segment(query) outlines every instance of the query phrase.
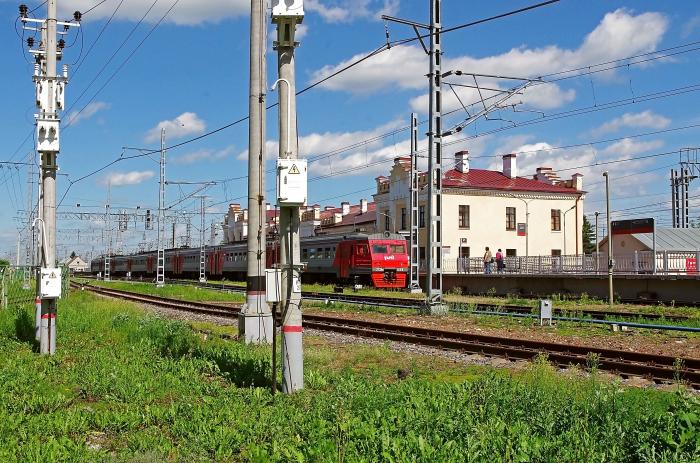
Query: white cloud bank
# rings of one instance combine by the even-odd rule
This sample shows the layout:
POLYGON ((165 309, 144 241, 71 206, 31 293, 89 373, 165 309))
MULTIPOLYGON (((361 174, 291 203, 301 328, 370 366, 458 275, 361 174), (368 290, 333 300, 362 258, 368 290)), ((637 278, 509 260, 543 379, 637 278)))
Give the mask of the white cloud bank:
POLYGON ((132 171, 130 172, 116 172, 108 174, 101 182, 105 185, 118 186, 135 185, 148 180, 154 176, 154 171, 132 171))
MULTIPOLYGON (((318 14, 324 21, 331 23, 346 23, 361 19, 378 19, 381 14, 395 14, 398 10, 400 0, 306 0, 305 8, 308 13, 318 14)), ((249 15, 250 7, 250 0, 180 0, 164 21, 181 25, 196 25, 204 23, 217 23, 225 20, 249 15)), ((120 20, 137 21, 142 17, 152 2, 131 1, 125 0, 115 14, 115 18, 120 20)), ((72 17, 74 10, 84 12, 96 5, 96 0, 65 0, 59 3, 59 16, 64 17, 72 17)), ((84 17, 85 21, 103 20, 111 16, 122 0, 107 0, 84 17)), ((158 21, 173 4, 174 0, 160 0, 153 8, 145 20, 151 23, 158 21)))
POLYGON ((71 111, 66 118, 67 122, 67 125, 76 125, 81 121, 86 120, 103 110, 111 108, 108 103, 96 101, 89 103, 81 112, 75 111, 71 111))
POLYGON ((592 136, 598 136, 615 132, 623 128, 640 128, 663 129, 669 126, 671 122, 670 119, 654 113, 650 109, 639 113, 626 113, 605 123, 591 131, 592 136))
MULTIPOLYGON (((443 62, 443 70, 459 70, 484 74, 506 75, 530 78, 655 50, 662 39, 668 27, 668 20, 661 13, 649 12, 636 15, 625 9, 619 9, 605 15, 597 27, 586 36, 576 49, 565 49, 555 45, 538 48, 518 47, 501 54, 479 58, 466 55, 454 57, 446 56, 443 62)), ((395 47, 355 66, 323 84, 324 89, 366 95, 389 89, 418 90, 427 88, 426 78, 428 63, 425 54, 419 44, 395 47)), ((574 90, 562 90, 557 84, 534 85, 526 90, 520 99, 531 106, 542 109, 551 109, 572 101, 575 97, 574 90)), ((326 77, 365 55, 363 52, 335 65, 326 65, 311 75, 313 81, 326 77)), ((458 101, 446 85, 443 100, 443 110, 448 111, 458 107, 458 101)), ((470 103, 478 98, 476 89, 454 88, 465 103, 470 103)), ((411 103, 412 108, 423 113, 427 111, 427 97, 423 95, 413 99, 411 103)), ((479 84, 500 89, 505 88, 498 79, 480 79, 479 84)), ((609 71, 604 77, 610 77, 614 71, 609 71)), ((474 81, 466 81, 462 83, 473 85, 474 81)), ((484 97, 494 93, 486 91, 484 97)))
POLYGON ((394 15, 398 12, 399 6, 399 0, 306 0, 304 6, 307 11, 313 12, 319 14, 326 22, 333 23, 347 23, 359 19, 379 19, 383 14, 394 15))
POLYGON ((212 162, 224 159, 232 155, 235 149, 232 145, 221 150, 203 149, 199 150, 172 158, 172 162, 175 164, 187 165, 207 161, 212 162))
POLYGON ((190 112, 186 112, 171 120, 161 121, 154 127, 147 132, 145 139, 146 143, 151 143, 160 139, 162 129, 165 129, 165 134, 168 139, 180 138, 189 135, 197 135, 203 133, 206 129, 206 125, 204 121, 198 117, 196 113, 190 112))

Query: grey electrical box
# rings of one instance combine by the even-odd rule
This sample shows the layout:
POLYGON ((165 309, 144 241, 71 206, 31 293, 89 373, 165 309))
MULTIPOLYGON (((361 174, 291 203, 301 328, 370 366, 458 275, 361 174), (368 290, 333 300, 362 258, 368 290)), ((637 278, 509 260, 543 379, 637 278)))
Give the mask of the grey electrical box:
POLYGON ((281 298, 281 269, 265 269, 266 285, 266 298, 267 302, 280 302, 281 298))
POLYGON ((41 268, 40 277, 40 295, 42 299, 57 299, 61 297, 61 270, 58 268, 41 268))
POLYGON ((550 326, 552 322, 552 300, 539 300, 539 312, 540 324, 544 326, 545 319, 550 326))

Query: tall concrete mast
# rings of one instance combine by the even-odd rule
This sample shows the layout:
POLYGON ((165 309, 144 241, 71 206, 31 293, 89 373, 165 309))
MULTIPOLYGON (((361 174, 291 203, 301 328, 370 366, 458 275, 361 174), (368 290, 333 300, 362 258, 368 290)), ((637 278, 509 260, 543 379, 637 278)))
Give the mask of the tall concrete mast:
POLYGON ((60 270, 56 268, 56 184, 57 156, 60 149, 60 124, 59 111, 64 109, 64 92, 67 81, 67 66, 63 65, 63 72, 61 76, 56 75, 57 61, 63 55, 64 40, 57 41, 57 25, 63 26, 65 30, 77 25, 81 15, 76 11, 75 18, 76 22, 58 22, 57 17, 57 0, 47 0, 47 19, 30 18, 26 4, 20 5, 19 11, 23 29, 41 32, 42 41, 36 49, 32 49, 34 42, 33 38, 27 41, 30 51, 35 57, 34 79, 36 86, 35 100, 39 110, 36 116, 37 138, 37 149, 41 156, 41 218, 35 220, 33 226, 38 222, 41 224, 41 244, 42 254, 40 276, 37 280, 38 293, 41 298, 39 340, 41 354, 54 354, 56 345, 56 322, 57 300, 61 295, 61 279, 60 270), (26 24, 38 25, 31 28, 26 24))
POLYGON ((266 214, 264 194, 265 190, 265 126, 266 54, 265 0, 251 0, 250 59, 249 116, 248 197, 248 243, 247 256, 246 301, 239 315, 239 335, 248 343, 270 343, 272 339, 273 323, 272 314, 266 299, 265 277, 266 259, 266 214))
POLYGON ((281 357, 282 365, 283 392, 291 393, 303 388, 303 359, 301 293, 301 282, 300 275, 301 265, 299 227, 300 229, 300 206, 306 203, 306 161, 298 159, 298 144, 295 81, 295 48, 298 44, 295 40, 296 27, 303 19, 303 0, 273 0, 272 20, 277 26, 277 39, 274 45, 278 55, 278 67, 279 79, 273 84, 273 89, 278 87, 279 103, 279 154, 277 166, 278 196, 277 202, 280 207, 279 227, 280 231, 280 266, 282 274, 281 283, 280 300, 283 312, 281 357))

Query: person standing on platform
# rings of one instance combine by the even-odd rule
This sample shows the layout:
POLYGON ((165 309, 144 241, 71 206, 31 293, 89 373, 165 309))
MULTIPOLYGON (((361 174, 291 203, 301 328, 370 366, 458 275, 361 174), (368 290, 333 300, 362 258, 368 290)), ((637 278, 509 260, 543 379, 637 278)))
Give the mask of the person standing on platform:
POLYGON ((502 250, 499 248, 497 252, 495 257, 497 269, 497 273, 503 273, 503 271, 505 267, 504 257, 502 253, 502 250))
POLYGON ((484 273, 487 274, 491 274, 492 272, 492 264, 494 259, 493 258, 491 251, 490 252, 488 245, 485 249, 485 253, 483 257, 484 267, 484 273))

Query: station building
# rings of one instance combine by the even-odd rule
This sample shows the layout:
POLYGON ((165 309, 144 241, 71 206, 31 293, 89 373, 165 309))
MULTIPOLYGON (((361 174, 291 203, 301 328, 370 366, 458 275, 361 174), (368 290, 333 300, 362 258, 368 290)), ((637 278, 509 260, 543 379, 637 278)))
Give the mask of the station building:
MULTIPOLYGON (((584 193, 581 174, 574 174, 568 179, 562 179, 550 168, 540 166, 532 177, 518 176, 516 154, 503 155, 503 171, 470 169, 468 151, 461 151, 455 154, 455 168, 445 172, 443 180, 443 254, 446 259, 482 256, 487 245, 494 252, 500 248, 506 256, 526 256, 579 254, 583 252, 582 235, 584 193)), ((358 205, 343 201, 339 207, 316 204, 301 208, 300 236, 306 237, 336 234, 390 232, 408 233, 410 228, 409 219, 410 157, 397 157, 388 176, 377 177, 373 203, 363 198, 358 205)), ((223 232, 225 243, 239 242, 247 239, 249 228, 247 210, 241 209, 240 204, 231 204, 223 222, 223 232)), ((419 172, 419 238, 421 259, 425 259, 427 211, 427 172, 419 172)), ((268 203, 266 207, 267 235, 275 235, 278 223, 278 211, 268 203)))
MULTIPOLYGON (((444 172, 442 187, 442 235, 443 255, 446 260, 461 257, 482 257, 487 245, 494 254, 499 247, 508 256, 523 256, 579 254, 583 252, 582 235, 584 190, 581 174, 575 174, 569 179, 562 179, 550 168, 540 166, 532 177, 518 176, 516 154, 503 155, 503 169, 499 171, 469 168, 469 152, 461 151, 455 154, 455 168, 444 172)), ((409 231, 410 157, 397 157, 388 176, 376 177, 376 192, 374 196, 378 231, 409 231)), ((425 258, 427 233, 425 226, 429 221, 427 214, 427 172, 418 172, 419 198, 419 242, 421 259, 425 258)))

